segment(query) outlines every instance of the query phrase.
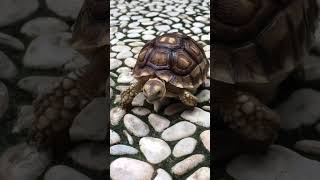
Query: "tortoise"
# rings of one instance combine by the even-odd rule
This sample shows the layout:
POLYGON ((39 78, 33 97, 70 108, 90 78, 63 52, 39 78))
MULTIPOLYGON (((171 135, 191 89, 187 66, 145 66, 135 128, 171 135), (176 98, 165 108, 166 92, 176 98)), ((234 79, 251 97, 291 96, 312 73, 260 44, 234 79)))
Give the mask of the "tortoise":
POLYGON ((40 148, 54 148, 59 151, 63 151, 69 143, 69 136, 68 131, 72 123, 75 116, 94 98, 104 96, 106 73, 107 41, 106 18, 107 8, 105 1, 97 0, 86 0, 83 5, 78 17, 76 20, 70 44, 90 61, 88 65, 82 67, 70 73, 54 84, 46 94, 41 94, 33 101, 34 113, 35 118, 34 118, 29 139, 29 144, 34 145, 40 148))
POLYGON ((221 115, 222 123, 229 130, 248 143, 252 143, 252 150, 264 150, 277 139, 280 122, 280 116, 270 108, 270 103, 272 103, 281 83, 291 75, 297 73, 303 78, 303 72, 302 59, 311 47, 316 27, 316 22, 318 15, 318 5, 316 0, 294 0, 286 1, 252 0, 218 0, 212 2, 215 9, 213 13, 213 34, 215 34, 215 39, 213 52, 215 60, 212 68, 211 75, 213 82, 213 102, 214 100, 213 110, 221 115))
POLYGON ((179 33, 167 33, 155 38, 144 45, 139 54, 137 60, 137 62, 133 69, 133 76, 137 79, 137 83, 132 84, 129 88, 122 92, 120 106, 124 108, 130 107, 132 101, 137 94, 142 91, 147 100, 150 102, 161 100, 165 97, 177 98, 188 107, 192 107, 197 105, 197 98, 193 95, 199 86, 206 80, 209 66, 209 62, 201 46, 189 36, 179 33))

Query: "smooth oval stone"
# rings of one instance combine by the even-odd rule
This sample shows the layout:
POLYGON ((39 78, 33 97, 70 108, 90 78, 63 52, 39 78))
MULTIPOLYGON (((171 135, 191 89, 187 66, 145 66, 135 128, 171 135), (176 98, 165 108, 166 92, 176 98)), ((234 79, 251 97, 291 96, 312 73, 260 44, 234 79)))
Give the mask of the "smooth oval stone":
POLYGON ((201 103, 206 102, 210 100, 210 90, 205 89, 203 90, 198 94, 197 95, 196 97, 198 98, 198 102, 201 103))
POLYGON ((42 69, 61 68, 61 66, 65 66, 69 63, 79 63, 78 66, 84 66, 87 61, 81 54, 71 47, 68 41, 71 39, 71 33, 64 32, 64 33, 49 34, 45 35, 39 36, 30 43, 23 58, 23 64, 25 67, 42 69))
POLYGON ((229 175, 235 179, 240 180, 269 180, 273 179, 288 180, 302 180, 306 179, 311 180, 318 180, 320 175, 320 162, 313 160, 307 158, 285 147, 277 145, 273 145, 269 147, 267 152, 262 155, 243 155, 239 156, 231 161, 227 166, 226 170, 229 175))
POLYGON ((30 129, 32 127, 32 123, 34 119, 34 112, 33 114, 34 109, 32 105, 24 105, 18 108, 18 116, 14 126, 12 130, 12 133, 19 133, 23 130, 26 129, 30 129))
POLYGON ((200 154, 195 154, 181 161, 174 165, 171 169, 172 173, 176 174, 177 175, 182 175, 186 173, 197 166, 199 164, 204 161, 205 158, 204 155, 200 154))
POLYGON ((210 130, 205 130, 207 131, 203 131, 200 135, 200 138, 205 148, 210 152, 210 130))
POLYGON ((181 121, 168 128, 164 131, 162 132, 161 137, 166 141, 174 141, 179 140, 192 135, 194 134, 196 130, 196 126, 193 124, 189 122, 185 121, 181 121))
POLYGON ((133 113, 139 116, 145 116, 151 113, 152 112, 148 109, 143 107, 134 107, 132 110, 133 113))
POLYGON ((21 51, 25 49, 25 47, 23 43, 18 39, 10 35, 2 33, 0 33, 0 44, 10 47, 16 50, 20 50, 21 51))
POLYGON ((181 157, 192 153, 194 150, 197 144, 197 140, 191 137, 189 137, 181 140, 175 145, 172 153, 174 157, 181 157))
POLYGON ((153 167, 149 164, 145 162, 138 160, 130 158, 128 158, 122 157, 124 158, 119 158, 111 162, 110 167, 110 177, 114 180, 141 180, 151 180, 153 176, 154 171, 153 167))
POLYGON ((153 179, 156 180, 172 180, 172 178, 169 173, 164 170, 160 168, 158 169, 157 170, 157 176, 153 179))
POLYGON ((167 158, 171 154, 171 150, 168 144, 164 141, 160 139, 151 137, 144 137, 139 140, 140 149, 148 161, 149 162, 153 164, 157 164, 161 162, 167 158))
POLYGON ((12 62, 6 54, 1 51, 0 52, 0 79, 10 79, 14 78, 18 74, 18 70, 16 66, 12 62))
POLYGON ((169 127, 170 123, 170 121, 164 117, 156 114, 153 114, 153 113, 148 116, 148 120, 151 125, 155 130, 157 132, 161 132, 168 127, 169 127))
POLYGON ((21 29, 20 32, 28 36, 33 37, 40 36, 38 35, 48 34, 60 32, 64 32, 68 30, 69 28, 68 24, 59 19, 51 17, 39 17, 34 19, 33 19, 24 24, 21 29))
POLYGON ((1 180, 34 180, 39 178, 40 176, 46 169, 51 162, 51 153, 44 151, 39 152, 34 146, 30 146, 25 143, 23 143, 11 147, 6 150, 2 154, 0 158, 0 174, 1 180))
POLYGON ((191 176, 190 176, 185 180, 210 180, 210 168, 208 167, 202 167, 200 168, 194 172, 191 176))
POLYGON ((320 155, 320 141, 312 140, 301 140, 297 142, 296 142, 294 146, 295 149, 302 151, 306 153, 317 155, 320 155))
POLYGON ((72 179, 81 180, 90 180, 92 179, 70 167, 63 165, 56 165, 58 166, 51 167, 46 173, 44 177, 44 180, 68 180, 72 179))
POLYGON ((18 81, 18 82, 17 86, 22 89, 28 92, 32 93, 36 95, 40 94, 47 93, 49 88, 51 87, 51 85, 61 80, 61 77, 47 76, 28 76, 18 81))
POLYGON ((182 118, 194 123, 201 126, 209 128, 210 126, 210 113, 201 109, 197 107, 196 107, 192 110, 188 110, 184 111, 181 115, 182 118))
POLYGON ((130 155, 137 154, 138 152, 138 150, 137 149, 130 146, 124 145, 118 144, 120 145, 114 145, 110 147, 110 155, 130 155))
POLYGON ((118 125, 124 115, 125 115, 126 111, 124 109, 117 107, 115 107, 111 109, 110 112, 110 117, 111 125, 114 126, 118 125))
POLYGON ((69 130, 70 138, 73 141, 81 141, 85 140, 96 141, 103 141, 107 135, 107 133, 105 130, 106 126, 107 127, 105 106, 106 107, 107 106, 107 102, 105 97, 94 98, 85 108, 84 107, 81 111, 74 119, 73 123, 69 130))
POLYGON ((312 125, 318 120, 320 116, 320 112, 318 107, 320 106, 320 92, 317 91, 312 89, 299 89, 292 93, 288 99, 289 100, 287 100, 276 107, 276 111, 280 114, 281 118, 280 124, 281 128, 288 130, 291 129, 295 129, 303 125, 312 125))
POLYGON ((131 114, 126 114, 124 117, 124 124, 128 131, 132 133, 134 135, 138 137, 143 137, 149 134, 150 130, 147 124, 137 117, 131 114))

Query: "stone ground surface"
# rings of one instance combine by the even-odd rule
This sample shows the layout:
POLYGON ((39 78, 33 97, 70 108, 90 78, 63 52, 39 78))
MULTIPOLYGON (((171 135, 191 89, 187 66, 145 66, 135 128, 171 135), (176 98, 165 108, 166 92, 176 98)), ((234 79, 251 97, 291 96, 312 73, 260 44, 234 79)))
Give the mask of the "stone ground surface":
POLYGON ((84 0, 61 1, 43 0, 20 1, 2 0, 0 4, 0 122, 0 180, 68 180, 72 179, 83 180, 99 180, 106 179, 106 149, 104 140, 106 136, 105 111, 106 103, 104 97, 94 99, 76 118, 70 132, 73 141, 77 143, 59 160, 52 161, 50 154, 46 152, 39 152, 23 143, 26 139, 27 132, 30 127, 33 118, 31 102, 37 94, 47 92, 47 87, 72 70, 85 65, 88 61, 67 44, 71 36, 71 28, 84 0))
POLYGON ((133 101, 133 108, 126 112, 118 107, 120 92, 135 81, 132 76, 132 69, 136 62, 137 55, 145 43, 164 33, 173 32, 181 32, 190 36, 204 47, 207 57, 210 58, 209 36, 210 32, 209 22, 210 14, 210 1, 190 0, 175 1, 167 0, 152 1, 142 0, 133 0, 130 4, 124 1, 111 0, 110 22, 111 26, 110 33, 111 47, 110 86, 110 95, 112 104, 111 111, 110 149, 111 159, 110 170, 111 178, 115 180, 168 180, 173 179, 177 180, 184 179, 193 180, 197 179, 210 180, 210 162, 210 112, 209 104, 210 98, 209 81, 196 94, 200 100, 199 106, 191 110, 186 110, 178 101, 170 100, 161 103, 149 104, 141 93, 133 101))

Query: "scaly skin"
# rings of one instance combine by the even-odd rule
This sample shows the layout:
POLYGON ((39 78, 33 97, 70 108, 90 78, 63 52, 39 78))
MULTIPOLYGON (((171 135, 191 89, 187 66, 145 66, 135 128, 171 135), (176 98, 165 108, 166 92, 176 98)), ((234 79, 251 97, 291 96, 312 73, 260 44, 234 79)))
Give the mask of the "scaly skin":
POLYGON ((87 57, 90 62, 90 64, 70 73, 59 82, 53 85, 47 94, 40 95, 33 101, 35 119, 33 121, 29 143, 35 145, 40 148, 44 148, 65 149, 69 143, 69 129, 76 115, 94 98, 100 96, 104 96, 106 73, 107 43, 107 32, 105 26, 106 17, 101 15, 106 14, 106 8, 100 10, 101 4, 106 1, 96 0, 86 0, 76 22, 71 43, 74 48, 87 57), (101 12, 105 9, 104 13, 101 12))

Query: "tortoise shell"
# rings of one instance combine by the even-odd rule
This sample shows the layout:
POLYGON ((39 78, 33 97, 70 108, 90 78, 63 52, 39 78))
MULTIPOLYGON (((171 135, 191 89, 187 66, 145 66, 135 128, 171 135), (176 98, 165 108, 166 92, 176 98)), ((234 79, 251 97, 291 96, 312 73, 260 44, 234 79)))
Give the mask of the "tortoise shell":
POLYGON ((209 64, 203 49, 200 45, 191 38, 185 35, 178 33, 169 33, 158 37, 147 43, 142 49, 138 56, 137 62, 133 70, 133 73, 136 78, 139 78, 149 76, 155 76, 179 88, 193 89, 199 87, 203 83, 206 78, 208 70, 209 64))
POLYGON ((302 58, 310 47, 316 27, 315 24, 318 14, 318 6, 316 0, 283 0, 279 1, 261 0, 217 0, 212 2, 215 9, 213 13, 213 32, 215 36, 214 48, 215 60, 211 76, 216 80, 232 84, 239 83, 268 83, 284 74, 292 71, 300 64, 302 58))

